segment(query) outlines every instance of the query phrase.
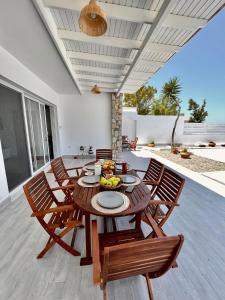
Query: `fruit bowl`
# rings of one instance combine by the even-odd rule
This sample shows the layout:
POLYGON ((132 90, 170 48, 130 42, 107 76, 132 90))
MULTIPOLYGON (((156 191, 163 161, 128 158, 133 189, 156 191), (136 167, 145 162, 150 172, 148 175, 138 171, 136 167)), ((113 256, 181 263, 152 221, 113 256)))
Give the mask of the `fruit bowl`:
POLYGON ((105 177, 101 177, 99 182, 101 187, 106 190, 115 190, 120 188, 122 184, 122 178, 120 176, 108 175, 105 177))

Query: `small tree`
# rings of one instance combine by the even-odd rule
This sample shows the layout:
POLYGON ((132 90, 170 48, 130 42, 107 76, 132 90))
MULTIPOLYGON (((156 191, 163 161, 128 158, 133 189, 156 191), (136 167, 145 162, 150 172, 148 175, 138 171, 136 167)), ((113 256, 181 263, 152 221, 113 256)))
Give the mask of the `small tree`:
POLYGON ((202 105, 197 104, 197 102, 192 99, 189 99, 188 105, 188 110, 191 111, 191 116, 190 114, 189 122, 197 123, 201 123, 205 121, 205 120, 208 115, 208 113, 205 108, 206 108, 206 100, 204 100, 202 105))
POLYGON ((175 77, 171 79, 166 83, 165 83, 162 89, 162 98, 164 98, 168 99, 170 103, 175 105, 176 107, 177 115, 173 128, 171 138, 171 151, 173 150, 174 146, 174 140, 176 128, 181 112, 181 101, 178 97, 181 91, 181 86, 177 77, 175 77))
POLYGON ((150 86, 142 86, 137 92, 133 94, 125 94, 124 99, 124 106, 133 107, 137 107, 137 113, 141 115, 148 115, 150 112, 151 108, 151 104, 157 91, 154 87, 150 86))

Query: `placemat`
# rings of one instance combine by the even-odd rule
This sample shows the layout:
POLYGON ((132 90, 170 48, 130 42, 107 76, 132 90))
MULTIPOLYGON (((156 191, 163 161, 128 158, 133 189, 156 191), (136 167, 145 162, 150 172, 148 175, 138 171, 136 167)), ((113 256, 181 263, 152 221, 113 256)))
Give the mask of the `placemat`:
POLYGON ((124 194, 119 192, 116 192, 121 194, 124 200, 124 204, 121 206, 117 208, 113 209, 107 209, 100 206, 97 202, 97 198, 99 194, 99 193, 92 197, 91 202, 92 207, 98 211, 105 214, 114 214, 119 213, 125 210, 129 207, 130 203, 130 201, 128 197, 124 194))

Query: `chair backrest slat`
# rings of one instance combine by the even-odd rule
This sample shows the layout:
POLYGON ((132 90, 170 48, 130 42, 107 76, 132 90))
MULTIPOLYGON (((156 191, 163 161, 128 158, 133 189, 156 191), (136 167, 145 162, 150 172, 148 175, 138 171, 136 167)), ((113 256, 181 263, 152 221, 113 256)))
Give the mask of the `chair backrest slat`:
POLYGON ((164 166, 163 164, 156 160, 152 158, 150 161, 148 168, 143 178, 145 180, 153 181, 158 182, 159 182, 163 172, 164 166))
MULTIPOLYGON (((55 159, 51 162, 51 164, 52 170, 54 175, 56 179, 57 181, 57 179, 61 179, 69 177, 69 175, 65 168, 62 158, 63 157, 59 157, 55 159)), ((61 185, 60 181, 59 184, 61 185)))
POLYGON ((170 169, 164 168, 163 174, 161 178, 160 183, 156 188, 154 192, 153 197, 157 197, 162 200, 171 201, 175 203, 177 202, 184 185, 185 179, 180 176, 176 173, 170 169))
POLYGON ((53 193, 50 188, 44 172, 40 172, 39 174, 35 176, 28 182, 23 186, 25 194, 33 212, 36 212, 47 209, 47 208, 51 207, 54 202, 56 203, 57 201, 53 193))
POLYGON ((112 159, 112 149, 96 149, 96 160, 103 159, 113 160, 112 159))
POLYGON ((103 273, 107 277, 103 280, 110 280, 128 277, 129 276, 133 276, 141 274, 149 273, 152 278, 158 277, 164 274, 168 270, 169 270, 178 255, 183 243, 183 236, 179 236, 171 237, 167 237, 148 239, 123 244, 104 248, 104 255, 107 256, 108 263, 105 267, 103 264, 103 273))

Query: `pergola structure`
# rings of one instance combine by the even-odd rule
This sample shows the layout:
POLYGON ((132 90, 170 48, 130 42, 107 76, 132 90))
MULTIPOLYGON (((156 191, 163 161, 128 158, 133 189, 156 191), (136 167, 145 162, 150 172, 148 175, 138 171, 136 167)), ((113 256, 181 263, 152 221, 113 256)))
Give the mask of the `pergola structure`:
POLYGON ((79 26, 79 14, 82 8, 87 4, 89 0, 33 0, 33 1, 41 16, 77 87, 80 93, 90 90, 94 84, 98 84, 104 92, 133 93, 144 84, 210 20, 224 5, 224 0, 206 0, 202 1, 192 0, 109 0, 102 0, 98 3, 107 14, 108 29, 105 35, 100 37, 91 37, 81 32, 79 26))

